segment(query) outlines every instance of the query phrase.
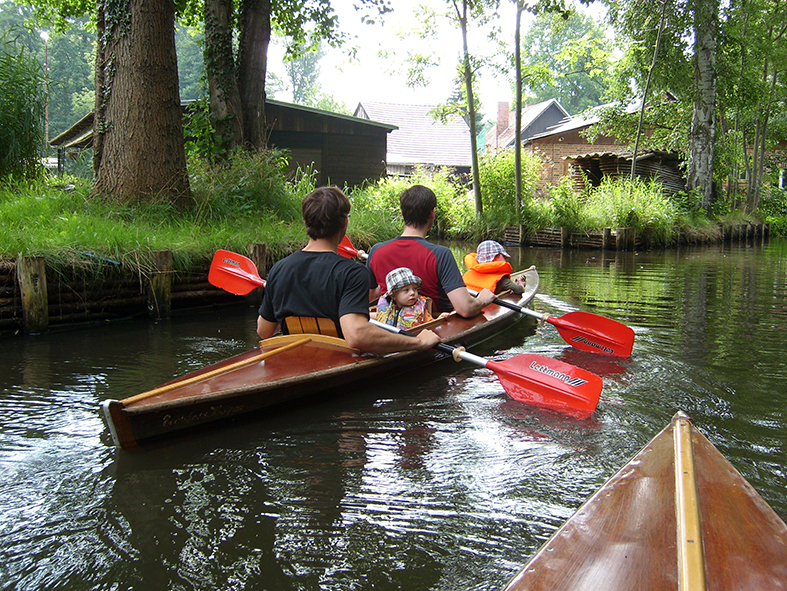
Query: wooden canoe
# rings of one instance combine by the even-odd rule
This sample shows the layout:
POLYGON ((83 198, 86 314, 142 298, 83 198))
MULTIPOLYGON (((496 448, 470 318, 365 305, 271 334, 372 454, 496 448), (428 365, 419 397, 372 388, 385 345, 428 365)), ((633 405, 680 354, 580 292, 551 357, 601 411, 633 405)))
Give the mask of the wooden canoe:
POLYGON ((577 511, 549 540, 506 587, 506 591, 627 590, 747 591, 787 589, 787 526, 743 477, 696 428, 684 413, 678 412, 668 426, 652 440, 577 511))
MULTIPOLYGON (((347 388, 381 374, 388 377, 450 356, 434 350, 423 352, 403 352, 380 356, 367 355, 348 347, 345 341, 321 335, 297 334, 275 337, 261 341, 259 347, 180 377, 150 391, 121 400, 106 400, 101 403, 102 415, 116 446, 132 450, 143 443, 212 422, 284 404, 303 397, 347 388)), ((432 329, 448 344, 468 348, 490 338, 523 317, 521 313, 492 303, 478 317, 466 319, 454 314, 425 325, 432 329)), ((532 300, 539 288, 539 276, 534 266, 516 274, 525 276, 526 286, 523 296, 507 295, 503 299, 524 306, 532 300)))

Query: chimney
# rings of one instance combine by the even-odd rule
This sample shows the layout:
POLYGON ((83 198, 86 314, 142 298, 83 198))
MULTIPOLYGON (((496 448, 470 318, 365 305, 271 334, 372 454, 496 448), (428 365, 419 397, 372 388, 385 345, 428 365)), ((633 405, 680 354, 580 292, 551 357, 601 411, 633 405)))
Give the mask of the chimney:
POLYGON ((509 106, 508 102, 498 102, 497 123, 497 130, 496 128, 498 138, 507 130, 510 125, 510 117, 509 106))

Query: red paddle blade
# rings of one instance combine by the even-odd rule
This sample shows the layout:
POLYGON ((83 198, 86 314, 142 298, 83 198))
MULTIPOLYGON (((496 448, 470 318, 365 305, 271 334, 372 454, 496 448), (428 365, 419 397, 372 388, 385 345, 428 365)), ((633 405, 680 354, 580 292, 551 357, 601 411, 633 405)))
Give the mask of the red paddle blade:
POLYGON ((594 412, 598 404, 602 388, 602 381, 599 376, 577 367, 554 359, 532 354, 520 354, 501 362, 488 360, 486 367, 494 371, 509 396, 518 401, 578 418, 587 418, 594 412))
POLYGON ((359 251, 353 246, 348 236, 346 234, 340 243, 339 242, 338 249, 338 253, 343 256, 351 259, 357 256, 359 251))
POLYGON ((574 311, 557 318, 548 318, 547 321, 555 326, 561 335, 566 341, 579 350, 619 357, 630 357, 633 347, 635 335, 631 328, 621 323, 611 319, 584 311, 574 311))
POLYGON ((246 295, 256 288, 265 285, 265 281, 260 278, 255 264, 248 258, 233 252, 225 250, 217 250, 215 254, 209 271, 208 280, 213 285, 236 295, 246 295))

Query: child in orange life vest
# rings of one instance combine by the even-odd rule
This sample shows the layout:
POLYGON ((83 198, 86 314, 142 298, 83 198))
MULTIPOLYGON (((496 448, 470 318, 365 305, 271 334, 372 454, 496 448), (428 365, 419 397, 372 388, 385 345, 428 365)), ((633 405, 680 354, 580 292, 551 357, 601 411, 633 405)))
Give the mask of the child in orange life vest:
POLYGON ((386 277, 386 293, 379 298, 377 305, 376 320, 403 329, 409 329, 419 324, 433 320, 429 310, 430 306, 429 298, 418 295, 423 281, 413 273, 408 267, 400 267, 389 272, 386 277))
POLYGON ((500 293, 508 290, 520 296, 524 291, 524 286, 511 280, 510 275, 513 270, 511 265, 506 259, 510 257, 502 245, 492 239, 480 243, 476 253, 472 253, 465 256, 464 263, 469 270, 462 276, 468 288, 480 292, 483 288, 487 288, 496 293, 500 293))

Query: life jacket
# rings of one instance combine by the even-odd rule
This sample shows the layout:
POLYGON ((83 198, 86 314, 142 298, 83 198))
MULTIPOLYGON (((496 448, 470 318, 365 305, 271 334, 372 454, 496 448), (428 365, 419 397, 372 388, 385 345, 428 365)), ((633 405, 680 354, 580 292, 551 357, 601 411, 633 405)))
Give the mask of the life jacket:
POLYGON ((463 276, 464 281, 467 287, 475 291, 480 291, 485 288, 494 292, 498 281, 513 272, 511 264, 507 261, 493 261, 485 263, 479 263, 476 258, 476 253, 470 253, 464 257, 464 263, 468 270, 463 276))
POLYGON ((399 308, 385 296, 381 296, 378 301, 377 307, 376 320, 383 323, 407 330, 432 319, 427 307, 429 299, 421 295, 414 305, 399 308))

